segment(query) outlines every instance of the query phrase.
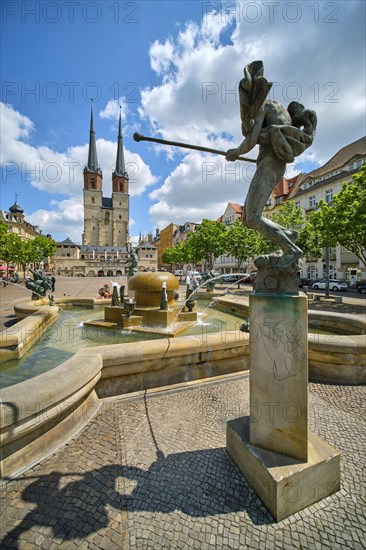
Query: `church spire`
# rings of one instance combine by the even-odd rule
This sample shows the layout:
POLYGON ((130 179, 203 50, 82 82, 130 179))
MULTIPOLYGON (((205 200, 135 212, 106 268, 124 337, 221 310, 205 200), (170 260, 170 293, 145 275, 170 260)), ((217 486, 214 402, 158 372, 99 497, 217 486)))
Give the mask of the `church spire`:
POLYGON ((96 144, 94 127, 93 104, 91 106, 90 130, 88 160, 86 168, 85 166, 85 171, 90 172, 94 172, 100 174, 102 173, 100 168, 98 164, 96 144))
POLYGON ((114 193, 128 193, 128 189, 129 179, 125 166, 124 153, 122 132, 121 111, 120 112, 117 151, 116 164, 115 169, 112 174, 112 189, 114 193))
POLYGON ((124 178, 128 177, 126 172, 125 165, 124 155, 123 142, 122 132, 121 117, 121 110, 120 112, 119 121, 118 142, 117 149, 116 166, 113 175, 124 177, 124 178))

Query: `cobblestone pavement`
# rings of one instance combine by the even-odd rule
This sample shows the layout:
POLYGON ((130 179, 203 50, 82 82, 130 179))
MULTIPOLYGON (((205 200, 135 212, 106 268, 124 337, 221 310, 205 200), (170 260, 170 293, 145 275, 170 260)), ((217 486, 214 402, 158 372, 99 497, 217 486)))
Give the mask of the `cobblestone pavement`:
POLYGON ((364 483, 362 468, 365 461, 365 401, 366 387, 350 387, 310 384, 310 428, 341 451, 342 488, 339 492, 276 524, 241 475, 225 450, 225 426, 227 420, 249 412, 248 398, 249 380, 247 374, 178 389, 103 401, 100 410, 78 437, 18 479, 2 487, 2 548, 81 549, 230 549, 349 549, 361 550, 366 536, 366 515, 364 483))

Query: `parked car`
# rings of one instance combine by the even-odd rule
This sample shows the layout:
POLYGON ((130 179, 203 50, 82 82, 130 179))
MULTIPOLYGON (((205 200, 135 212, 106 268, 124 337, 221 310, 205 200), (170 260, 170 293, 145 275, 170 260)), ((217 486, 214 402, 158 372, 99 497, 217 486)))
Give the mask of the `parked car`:
POLYGON ((183 276, 183 270, 174 270, 173 274, 176 276, 180 277, 183 276))
POLYGON ((311 288, 314 282, 314 280, 304 278, 300 278, 298 281, 298 285, 300 289, 301 288, 306 287, 311 288))
MULTIPOLYGON (((348 287, 347 283, 334 279, 330 279, 329 282, 329 286, 330 290, 335 291, 343 290, 343 291, 348 289, 348 287)), ((313 289, 322 289, 324 290, 326 286, 326 282, 325 279, 323 280, 314 282, 312 286, 313 289)))
POLYGON ((197 271, 187 271, 186 277, 192 278, 194 277, 199 283, 202 279, 202 274, 197 271))
POLYGON ((357 291, 361 293, 362 294, 366 294, 366 281, 359 283, 357 287, 357 291))
POLYGON ((232 283, 238 282, 242 283, 249 282, 250 277, 248 273, 248 275, 241 275, 233 273, 232 274, 228 274, 221 276, 220 281, 220 282, 227 283, 227 282, 232 283))

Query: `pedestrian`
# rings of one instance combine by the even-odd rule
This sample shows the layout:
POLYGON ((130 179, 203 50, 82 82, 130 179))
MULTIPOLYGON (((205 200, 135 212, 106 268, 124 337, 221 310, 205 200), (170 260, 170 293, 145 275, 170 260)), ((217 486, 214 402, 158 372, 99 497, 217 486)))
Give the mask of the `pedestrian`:
POLYGON ((6 287, 7 285, 7 278, 5 274, 2 276, 2 278, 3 286, 6 287))
POLYGON ((52 275, 51 280, 51 286, 52 284, 51 291, 54 292, 55 292, 55 287, 56 279, 54 275, 52 275))

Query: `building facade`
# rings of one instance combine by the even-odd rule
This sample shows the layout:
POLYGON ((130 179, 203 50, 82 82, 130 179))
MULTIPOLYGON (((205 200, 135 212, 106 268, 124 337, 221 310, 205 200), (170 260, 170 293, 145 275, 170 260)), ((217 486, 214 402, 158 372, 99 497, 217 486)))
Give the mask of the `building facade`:
POLYGON ((7 225, 9 233, 11 233, 19 235, 23 241, 34 239, 36 237, 41 235, 42 233, 38 226, 35 226, 25 220, 24 211, 22 207, 17 203, 17 196, 15 202, 10 208, 8 212, 0 210, 0 220, 4 222, 7 225))
MULTIPOLYGON (((366 158, 366 136, 344 147, 339 151, 324 165, 305 175, 302 179, 298 190, 291 199, 295 201, 296 205, 300 206, 305 214, 317 209, 320 200, 330 203, 335 195, 340 192, 344 183, 352 181, 352 176, 359 171, 366 158)), ((366 269, 362 262, 352 253, 339 245, 337 247, 330 249, 330 277, 340 279, 352 284, 357 281, 366 280, 366 269)), ((308 256, 302 266, 300 276, 314 280, 325 277, 325 255, 319 259, 308 256)))
MULTIPOLYGON (((214 264, 214 269, 220 274, 226 274, 237 273, 239 272, 237 258, 229 254, 223 254, 216 258, 214 264)), ((244 206, 236 203, 228 203, 228 204, 223 215, 219 217, 217 221, 220 221, 225 224, 228 229, 236 220, 243 221, 244 210, 244 206)), ((255 269, 253 258, 248 258, 244 263, 240 269, 240 272, 245 273, 249 273, 255 269)))
POLYGON ((177 229, 179 225, 171 223, 165 228, 160 230, 159 234, 159 238, 157 239, 155 243, 158 249, 158 265, 160 269, 163 266, 167 268, 168 266, 164 264, 163 265, 162 256, 166 248, 173 247, 173 241, 174 233, 177 229))
MULTIPOLYGON (((38 226, 33 225, 29 222, 26 221, 23 208, 17 203, 17 197, 16 195, 15 203, 10 207, 8 212, 0 210, 0 220, 4 222, 7 225, 9 233, 19 235, 23 241, 33 240, 35 238, 42 235, 42 230, 40 230, 38 226)), ((45 269, 51 271, 54 269, 54 257, 45 258, 38 266, 41 270, 45 269)), ((21 266, 16 266, 19 271, 21 266)), ((52 238, 49 233, 47 237, 52 238)))

